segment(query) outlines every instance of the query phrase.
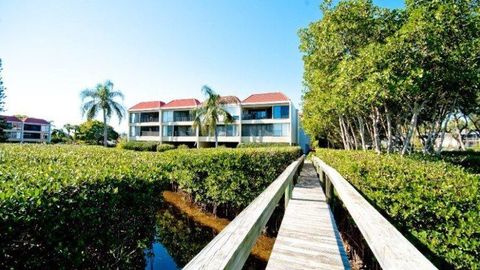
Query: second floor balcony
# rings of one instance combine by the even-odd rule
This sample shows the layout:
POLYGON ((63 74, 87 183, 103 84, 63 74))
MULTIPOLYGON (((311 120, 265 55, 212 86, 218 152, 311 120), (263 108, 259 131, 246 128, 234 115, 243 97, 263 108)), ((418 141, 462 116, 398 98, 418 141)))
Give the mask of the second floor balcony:
POLYGON ((132 113, 130 116, 130 123, 144 123, 155 122, 159 122, 159 112, 147 112, 143 113, 132 113))
POLYGON ((247 108, 243 109, 242 114, 242 120, 252 120, 275 119, 288 119, 289 117, 289 106, 287 105, 280 105, 278 106, 274 106, 262 108, 247 108))

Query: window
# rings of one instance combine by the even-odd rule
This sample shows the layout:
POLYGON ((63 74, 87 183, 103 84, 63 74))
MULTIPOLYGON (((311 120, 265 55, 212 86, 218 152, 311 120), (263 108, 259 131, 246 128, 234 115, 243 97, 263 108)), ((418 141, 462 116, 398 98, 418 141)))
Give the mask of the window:
POLYGON ((217 126, 217 135, 220 136, 237 136, 238 134, 238 130, 236 125, 221 125, 217 126))
POLYGON ((24 126, 24 130, 33 131, 41 131, 41 125, 35 125, 29 124, 25 124, 24 126))
POLYGON ((270 107, 271 108, 253 109, 245 109, 243 112, 242 120, 254 120, 267 119, 271 119, 272 117, 272 108, 270 107))
POLYGON ((140 113, 131 113, 130 116, 130 123, 136 123, 140 122, 140 113))
POLYGON ((152 112, 148 113, 141 113, 140 116, 140 122, 158 122, 159 120, 159 113, 157 112, 152 112))
POLYGON ((130 129, 130 136, 132 137, 139 136, 140 134, 140 128, 138 127, 132 126, 130 129))
POLYGON ((242 136, 269 136, 280 137, 289 136, 289 124, 257 124, 253 125, 244 125, 242 128, 242 136))
POLYGON ((173 111, 163 111, 162 114, 162 122, 173 122, 173 111))
POLYGON ((159 136, 159 126, 148 126, 144 127, 141 127, 140 130, 141 136, 159 136))
POLYGON ((175 122, 190 121, 194 120, 193 119, 193 116, 192 118, 190 111, 174 111, 173 116, 175 122))
POLYGON ((48 132, 49 130, 49 126, 47 125, 42 125, 41 127, 41 131, 44 132, 48 132))
POLYGON ((276 119, 285 119, 289 118, 289 106, 274 106, 273 109, 273 118, 276 119))
POLYGON ((24 139, 40 139, 41 137, 40 133, 24 133, 24 139))
POLYGON ((174 126, 174 136, 195 136, 195 134, 194 129, 190 126, 174 126))
MULTIPOLYGON (((163 126, 163 131, 161 132, 163 132, 162 136, 173 136, 173 126, 163 126)), ((172 115, 173 117, 173 114, 172 115)))

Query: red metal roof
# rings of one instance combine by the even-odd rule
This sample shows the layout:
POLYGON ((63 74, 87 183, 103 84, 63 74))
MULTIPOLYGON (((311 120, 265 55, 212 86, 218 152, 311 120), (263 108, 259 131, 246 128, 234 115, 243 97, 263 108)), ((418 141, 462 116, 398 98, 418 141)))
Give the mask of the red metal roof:
POLYGON ((30 124, 50 124, 49 122, 43 119, 35 118, 27 117, 29 118, 23 119, 24 124, 25 123, 30 124))
POLYGON ((161 101, 145 101, 147 102, 142 102, 138 103, 129 109, 130 110, 141 110, 154 109, 158 109, 164 105, 165 105, 165 103, 161 101))
POLYGON ((22 120, 21 120, 15 116, 10 116, 0 115, 0 117, 4 119, 5 121, 14 122, 22 122, 22 120))
POLYGON ((196 99, 192 98, 188 98, 190 99, 176 99, 169 102, 165 105, 161 107, 164 108, 184 107, 194 107, 202 103, 196 99))
POLYGON ((253 94, 246 98, 242 103, 259 103, 276 102, 280 102, 289 101, 288 97, 283 94, 284 93, 278 92, 272 92, 270 93, 265 93, 253 94))

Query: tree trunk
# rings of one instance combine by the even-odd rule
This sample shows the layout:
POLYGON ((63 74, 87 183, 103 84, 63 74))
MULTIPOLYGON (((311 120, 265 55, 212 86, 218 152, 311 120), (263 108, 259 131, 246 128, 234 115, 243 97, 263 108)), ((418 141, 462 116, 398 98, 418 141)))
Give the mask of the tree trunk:
POLYGON ((108 137, 108 132, 107 119, 105 110, 103 110, 103 114, 104 130, 104 138, 103 142, 105 147, 109 146, 108 145, 108 141, 107 143, 108 137))
POLYGON ((432 124, 432 128, 425 143, 423 151, 424 154, 428 154, 433 153, 434 147, 434 143, 438 135, 438 133, 441 128, 441 117, 440 117, 433 123, 432 124))
POLYGON ((441 131, 440 142, 438 147, 437 148, 436 152, 437 154, 441 154, 442 148, 443 148, 443 144, 447 127, 449 120, 449 115, 448 113, 445 119, 445 122, 441 131))
POLYGON ((351 125, 350 121, 347 120, 348 127, 349 127, 353 137, 353 139, 355 150, 358 150, 358 143, 357 138, 355 134, 355 130, 354 130, 352 125, 351 125))
POLYGON ((461 130, 458 128, 456 128, 456 132, 458 137, 457 141, 458 141, 460 145, 460 149, 463 151, 467 150, 466 149, 466 148, 461 135, 461 130))
POLYGON ((363 150, 365 151, 366 150, 365 139, 365 129, 364 125, 363 120, 360 116, 357 117, 359 128, 359 132, 361 141, 362 149, 363 150))
POLYGON ((344 147, 345 150, 349 150, 348 148, 348 144, 347 142, 345 133, 343 127, 342 123, 342 119, 343 118, 339 117, 339 123, 341 135, 342 140, 344 147))
POLYGON ((415 130, 416 129, 418 116, 422 106, 418 105, 419 104, 415 102, 414 105, 412 117, 411 119, 409 128, 406 135, 405 140, 401 153, 401 155, 405 155, 408 152, 413 134, 415 130))
POLYGON ((214 130, 215 144, 215 148, 219 147, 218 146, 218 137, 217 130, 216 126, 214 130))
POLYGON ((387 128, 387 153, 392 153, 393 151, 393 138, 392 129, 391 116, 386 106, 385 107, 386 116, 387 128))
POLYGON ((379 124, 379 115, 378 108, 374 108, 372 112, 372 116, 373 134, 373 138, 374 148, 376 153, 379 154, 381 153, 381 146, 379 130, 378 126, 379 124))

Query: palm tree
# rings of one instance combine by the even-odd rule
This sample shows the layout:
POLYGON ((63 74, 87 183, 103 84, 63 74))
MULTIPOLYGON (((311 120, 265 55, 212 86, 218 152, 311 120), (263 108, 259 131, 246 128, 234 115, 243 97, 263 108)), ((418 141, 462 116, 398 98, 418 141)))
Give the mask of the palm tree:
POLYGON ((94 89, 84 89, 80 95, 83 103, 81 108, 82 112, 82 117, 86 115, 88 120, 94 119, 100 110, 103 112, 104 134, 104 146, 107 146, 107 135, 108 127, 107 122, 111 117, 114 112, 118 118, 120 123, 124 117, 125 113, 125 108, 119 103, 115 101, 116 96, 124 100, 124 95, 119 91, 113 91, 113 83, 108 80, 103 84, 99 83, 94 89))
POLYGON ((202 87, 202 91, 207 98, 203 103, 202 106, 194 110, 193 113, 194 118, 193 125, 194 128, 201 128, 208 131, 209 135, 214 134, 215 140, 215 147, 218 147, 218 140, 217 125, 221 117, 225 124, 232 123, 233 119, 232 115, 227 111, 225 109, 222 103, 221 96, 217 94, 209 87, 205 85, 202 87))

